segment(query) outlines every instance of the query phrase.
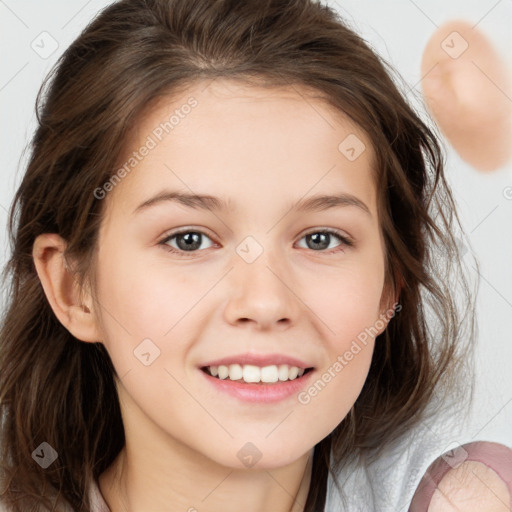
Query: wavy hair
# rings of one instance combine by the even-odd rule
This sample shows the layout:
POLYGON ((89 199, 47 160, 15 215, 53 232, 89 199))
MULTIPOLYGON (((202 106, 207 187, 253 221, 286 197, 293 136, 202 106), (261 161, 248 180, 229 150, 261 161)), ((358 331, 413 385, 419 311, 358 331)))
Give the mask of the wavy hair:
POLYGON ((42 84, 36 99, 37 128, 30 143, 30 158, 9 212, 11 255, 4 272, 7 301, 0 332, 0 463, 3 503, 14 512, 38 510, 40 505, 52 510, 66 502, 79 512, 91 512, 87 489, 110 466, 125 443, 124 431, 114 378, 116 372, 103 343, 80 343, 54 316, 35 269, 32 254, 33 241, 42 233, 57 233, 67 241, 67 255, 79 262, 76 271, 81 287, 92 273, 102 209, 94 191, 113 176, 131 128, 158 98, 169 97, 200 79, 230 79, 264 87, 290 86, 314 91, 360 126, 370 138, 376 157, 377 204, 386 251, 386 289, 400 296, 400 310, 376 341, 367 381, 351 410, 335 430, 315 446, 312 479, 304 512, 323 512, 329 473, 335 479, 344 464, 355 456, 370 460, 426 418, 430 404, 470 398, 472 388, 465 375, 464 390, 458 385, 471 355, 475 329, 474 301, 462 260, 462 233, 452 194, 445 178, 442 148, 434 127, 411 107, 395 73, 334 10, 318 2, 301 0, 121 0, 103 8, 61 56, 42 84), (57 462, 43 470, 31 456, 41 442, 48 442, 59 454, 57 462))

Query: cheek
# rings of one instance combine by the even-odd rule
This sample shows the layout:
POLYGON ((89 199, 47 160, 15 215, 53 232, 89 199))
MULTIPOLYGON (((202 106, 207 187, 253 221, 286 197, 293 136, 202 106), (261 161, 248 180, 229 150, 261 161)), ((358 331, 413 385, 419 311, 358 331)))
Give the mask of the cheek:
POLYGON ((119 327, 124 327, 134 339, 148 337, 160 338, 170 330, 191 310, 208 288, 207 283, 201 279, 187 279, 179 270, 169 273, 159 264, 148 264, 142 259, 124 254, 112 254, 100 269, 98 281, 98 299, 109 313, 103 311, 108 326, 115 324, 119 327))
POLYGON ((150 356, 155 362, 151 367, 159 367, 172 360, 174 367, 182 367, 187 349, 187 337, 178 335, 182 326, 187 323, 188 316, 193 315, 195 306, 204 294, 208 291, 209 281, 199 279, 189 280, 180 277, 178 272, 163 277, 162 269, 155 265, 149 265, 134 256, 112 252, 99 266, 97 295, 99 303, 104 344, 109 352, 119 376, 142 365, 136 359, 138 352, 146 353, 150 351, 150 356))
POLYGON ((309 304, 316 304, 314 309, 325 323, 326 329, 326 338, 330 340, 333 349, 344 350, 347 345, 361 333, 372 327, 376 328, 383 327, 379 321, 381 296, 383 291, 384 277, 383 265, 378 262, 371 266, 362 265, 348 267, 317 281, 314 291, 308 294, 309 304))
MULTIPOLYGON (((375 338, 385 325, 381 318, 379 308, 384 279, 384 267, 381 260, 374 260, 372 265, 354 264, 338 270, 329 276, 316 281, 315 291, 308 294, 308 303, 321 320, 327 357, 314 382, 298 398, 300 403, 308 409, 319 408, 327 425, 334 428, 347 414, 359 395, 367 377, 373 353, 375 338)), ((314 423, 314 418, 305 419, 314 423)))
POLYGON ((360 280, 355 278, 352 286, 346 279, 341 293, 321 297, 324 303, 323 318, 330 328, 324 330, 327 358, 324 365, 318 370, 315 380, 298 397, 298 402, 311 413, 305 416, 306 425, 311 429, 315 428, 317 414, 321 413, 324 426, 326 428, 325 435, 338 425, 347 415, 360 394, 366 380, 371 363, 377 331, 383 325, 378 316, 378 308, 380 296, 380 288, 369 282, 365 292, 359 288, 360 280), (312 413, 315 409, 319 413, 312 413))

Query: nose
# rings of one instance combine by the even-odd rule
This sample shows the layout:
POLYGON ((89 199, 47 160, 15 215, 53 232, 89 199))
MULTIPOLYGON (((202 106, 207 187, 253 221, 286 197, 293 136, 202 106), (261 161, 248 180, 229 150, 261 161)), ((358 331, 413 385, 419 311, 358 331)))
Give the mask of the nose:
POLYGON ((228 292, 229 300, 225 309, 225 320, 232 325, 248 324, 259 330, 265 330, 278 328, 284 330, 295 324, 301 313, 303 303, 300 298, 301 292, 298 283, 293 277, 292 273, 283 261, 277 261, 275 257, 271 258, 269 253, 266 249, 261 256, 251 263, 246 262, 241 258, 235 261, 234 269, 229 273, 228 292))

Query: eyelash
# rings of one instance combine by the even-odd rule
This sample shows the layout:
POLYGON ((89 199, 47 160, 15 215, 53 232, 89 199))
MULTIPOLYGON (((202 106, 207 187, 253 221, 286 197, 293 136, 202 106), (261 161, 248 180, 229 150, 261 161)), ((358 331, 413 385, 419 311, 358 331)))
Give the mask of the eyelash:
MULTIPOLYGON (((354 242, 337 230, 329 228, 310 231, 304 234, 300 239, 312 234, 325 234, 334 235, 342 243, 336 249, 326 250, 312 251, 331 255, 339 252, 343 252, 343 247, 354 247, 354 242)), ((195 233, 203 235, 211 239, 207 234, 202 231, 188 228, 177 231, 171 233, 158 243, 158 245, 162 245, 164 249, 180 257, 186 258, 195 253, 201 250, 191 251, 188 252, 176 249, 168 245, 167 242, 182 234, 195 233)))

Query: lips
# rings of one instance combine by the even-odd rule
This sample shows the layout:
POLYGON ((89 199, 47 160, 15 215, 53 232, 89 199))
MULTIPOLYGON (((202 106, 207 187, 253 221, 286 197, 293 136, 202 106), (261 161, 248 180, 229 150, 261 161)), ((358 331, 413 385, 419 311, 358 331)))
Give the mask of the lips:
MULTIPOLYGON (((236 399, 239 403, 272 404, 291 399, 307 387, 316 374, 312 367, 308 367, 303 361, 285 356, 281 359, 277 357, 260 356, 255 358, 259 366, 247 364, 243 366, 242 379, 234 380, 226 377, 226 372, 229 368, 229 374, 234 370, 233 378, 240 377, 241 364, 233 363, 226 365, 214 365, 201 367, 199 373, 208 385, 219 391, 236 399), (275 369, 277 365, 270 365, 265 366, 269 360, 273 362, 277 360, 290 361, 301 366, 290 367, 285 363, 279 365, 278 379, 276 380, 275 369), (260 376, 271 382, 255 381, 255 375, 261 370, 260 376), (274 372, 273 378, 267 373, 266 377, 262 376, 268 369, 274 372), (283 366, 287 368, 287 375, 281 375, 281 370, 283 366), (215 377, 210 371, 215 368, 220 373, 215 377), (224 374, 224 378, 220 378, 221 368, 224 374), (246 371, 250 367, 249 375, 245 375, 246 371), (287 376, 286 380, 280 379, 287 376), (248 377, 250 382, 245 381, 248 377), (273 369, 268 366, 273 366, 273 369)), ((256 361, 252 356, 247 358, 241 357, 233 357, 212 361, 211 363, 238 361, 243 360, 256 361)))
POLYGON ((282 354, 262 354, 246 353, 231 356, 206 362, 206 363, 199 365, 202 369, 213 366, 229 366, 233 364, 238 364, 242 366, 247 365, 252 365, 260 367, 284 365, 293 366, 302 369, 314 368, 313 365, 302 360, 294 357, 282 354))

